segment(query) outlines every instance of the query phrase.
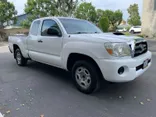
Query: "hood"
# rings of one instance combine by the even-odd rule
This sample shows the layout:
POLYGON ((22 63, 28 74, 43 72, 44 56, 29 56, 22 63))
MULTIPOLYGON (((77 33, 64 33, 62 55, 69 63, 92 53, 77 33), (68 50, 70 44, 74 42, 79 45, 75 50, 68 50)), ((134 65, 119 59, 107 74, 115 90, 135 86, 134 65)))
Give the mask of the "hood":
POLYGON ((137 39, 141 40, 140 39, 142 40, 142 38, 136 36, 132 36, 120 35, 116 35, 112 33, 104 33, 100 34, 81 34, 71 35, 71 37, 78 38, 79 39, 83 39, 84 41, 84 39, 89 41, 90 39, 90 41, 99 42, 97 41, 102 42, 128 42, 126 43, 136 40, 137 39))

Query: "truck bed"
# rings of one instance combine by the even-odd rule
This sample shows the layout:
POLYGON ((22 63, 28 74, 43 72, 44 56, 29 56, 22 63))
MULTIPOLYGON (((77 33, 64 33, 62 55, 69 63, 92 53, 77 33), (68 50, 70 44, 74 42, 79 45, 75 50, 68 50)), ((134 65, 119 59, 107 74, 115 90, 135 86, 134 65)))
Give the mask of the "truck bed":
POLYGON ((14 36, 9 36, 8 40, 9 42, 9 47, 12 52, 13 52, 13 47, 14 43, 16 45, 23 45, 24 48, 27 48, 27 43, 26 45, 27 41, 26 42, 27 38, 27 35, 12 35, 14 36))

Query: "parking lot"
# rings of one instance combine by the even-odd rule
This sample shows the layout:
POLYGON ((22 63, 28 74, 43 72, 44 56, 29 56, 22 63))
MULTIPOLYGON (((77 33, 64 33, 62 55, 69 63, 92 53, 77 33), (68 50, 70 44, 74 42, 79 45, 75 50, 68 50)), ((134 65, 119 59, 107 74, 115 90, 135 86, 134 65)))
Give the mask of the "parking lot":
POLYGON ((149 41, 150 50, 153 52, 152 65, 148 71, 144 74, 135 80, 131 82, 127 83, 110 83, 104 81, 101 91, 90 95, 86 95, 81 93, 72 85, 71 78, 69 73, 59 69, 46 65, 39 63, 33 62, 29 62, 28 66, 22 67, 17 66, 15 61, 12 55, 8 50, 7 46, 0 47, 0 112, 6 116, 4 117, 39 117, 43 114, 46 117, 156 117, 156 110, 155 112, 156 104, 156 74, 156 41, 149 41))

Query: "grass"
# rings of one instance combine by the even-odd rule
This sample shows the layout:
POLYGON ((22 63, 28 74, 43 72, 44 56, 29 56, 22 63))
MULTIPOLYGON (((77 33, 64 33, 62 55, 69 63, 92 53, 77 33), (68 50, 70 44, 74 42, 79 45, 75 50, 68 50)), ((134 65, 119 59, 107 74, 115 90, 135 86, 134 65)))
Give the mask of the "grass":
POLYGON ((123 32, 123 34, 127 36, 131 36, 132 35, 128 32, 123 32))

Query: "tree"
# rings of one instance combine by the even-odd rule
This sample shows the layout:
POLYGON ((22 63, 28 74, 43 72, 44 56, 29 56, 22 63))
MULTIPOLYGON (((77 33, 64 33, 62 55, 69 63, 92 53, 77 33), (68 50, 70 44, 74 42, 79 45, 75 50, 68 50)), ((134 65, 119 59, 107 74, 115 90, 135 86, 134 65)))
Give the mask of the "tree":
POLYGON ((29 28, 30 28, 32 22, 31 22, 33 18, 29 17, 27 18, 29 19, 26 19, 20 23, 21 26, 28 29, 29 28))
POLYGON ((138 4, 132 4, 134 5, 130 5, 130 6, 127 10, 130 16, 129 15, 128 22, 129 24, 134 26, 139 25, 141 25, 141 22, 139 14, 139 9, 138 4))
POLYGON ((109 26, 109 21, 108 17, 101 17, 99 21, 99 26, 103 31, 104 32, 108 32, 109 26))
POLYGON ((78 2, 81 0, 28 0, 25 6, 25 13, 29 15, 27 20, 24 21, 20 24, 23 26, 28 28, 33 20, 37 18, 51 16, 72 16, 78 4, 78 2))
POLYGON ((2 41, 6 38, 7 38, 5 33, 3 32, 3 28, 7 25, 11 24, 9 23, 13 24, 11 23, 16 23, 16 17, 17 11, 16 11, 13 3, 9 2, 6 0, 0 0, 0 29, 1 27, 0 36, 0 41, 2 41))
POLYGON ((77 8, 75 13, 75 17, 82 19, 88 20, 95 23, 96 21, 96 11, 94 6, 90 3, 84 2, 85 3, 81 3, 78 8, 77 8))
POLYGON ((24 10, 27 15, 28 13, 28 19, 24 20, 21 24, 23 26, 27 28, 30 27, 31 22, 35 19, 41 17, 54 16, 57 12, 55 8, 54 1, 50 0, 27 0, 27 2, 25 6, 25 9, 24 10))
POLYGON ((96 13, 97 17, 97 22, 99 22, 100 18, 104 16, 104 10, 100 9, 97 9, 96 13))
POLYGON ((16 22, 16 18, 17 12, 15 9, 15 7, 13 3, 9 2, 6 0, 0 0, 0 27, 2 28, 10 22, 12 21, 12 23, 15 23, 16 22))
POLYGON ((59 0, 55 1, 56 8, 58 12, 58 15, 61 16, 73 16, 74 13, 78 5, 79 1, 82 1, 80 0, 59 0))
POLYGON ((122 11, 118 10, 114 11, 109 10, 105 10, 104 12, 104 16, 107 17, 108 17, 110 26, 112 26, 114 30, 115 30, 117 26, 121 23, 123 15, 122 11))

